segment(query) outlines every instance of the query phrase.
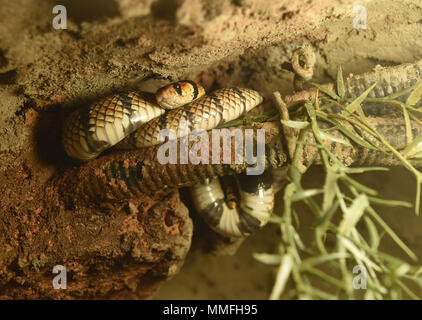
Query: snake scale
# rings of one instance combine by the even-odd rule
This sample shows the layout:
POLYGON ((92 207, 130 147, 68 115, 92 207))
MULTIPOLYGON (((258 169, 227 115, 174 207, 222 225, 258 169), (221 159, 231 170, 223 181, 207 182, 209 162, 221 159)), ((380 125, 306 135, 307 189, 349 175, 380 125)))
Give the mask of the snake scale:
MULTIPOLYGON (((102 99, 86 108, 77 110, 65 121, 62 137, 63 144, 66 152, 72 158, 84 161, 96 158, 101 152, 113 146, 125 149, 135 149, 153 146, 163 142, 160 138, 160 132, 165 129, 173 130, 177 139, 198 129, 210 130, 226 122, 236 119, 261 103, 264 98, 255 90, 244 88, 223 88, 206 95, 203 87, 192 81, 184 80, 166 86, 158 90, 155 95, 144 92, 131 92, 116 94, 102 99)), ((218 179, 206 179, 192 187, 192 195, 197 211, 214 230, 226 236, 247 236, 266 224, 273 210, 274 196, 270 174, 265 175, 250 177, 243 174, 237 178, 240 199, 239 206, 228 206, 225 200, 225 196, 218 179)), ((110 169, 109 175, 119 180, 117 172, 122 173, 128 185, 133 184, 131 176, 136 174, 119 165, 110 169)))
MULTIPOLYGON (((118 199, 141 193, 149 193, 159 190, 197 185, 191 192, 199 194, 196 199, 200 199, 200 194, 206 194, 206 200, 196 200, 196 208, 203 211, 203 215, 210 225, 222 229, 223 233, 238 228, 241 223, 223 228, 217 224, 228 219, 222 217, 221 212, 229 212, 227 205, 220 207, 218 203, 222 203, 221 187, 213 186, 215 177, 237 174, 238 175, 245 171, 245 165, 203 164, 196 166, 181 164, 159 164, 156 158, 157 149, 153 146, 145 149, 145 152, 131 151, 125 153, 125 159, 120 160, 104 157, 94 161, 95 171, 99 173, 86 176, 88 167, 70 174, 71 176, 75 174, 79 177, 81 183, 66 182, 63 186, 90 199, 101 198, 107 194, 106 198, 118 199), (209 178, 209 183, 202 183, 209 178), (211 195, 209 189, 213 190, 211 195)), ((422 60, 415 63, 386 68, 378 68, 374 71, 359 75, 351 75, 345 79, 345 96, 349 98, 357 97, 376 82, 374 89, 369 96, 384 97, 415 85, 422 80, 422 60)), ((362 106, 369 117, 368 121, 374 121, 379 132, 394 146, 404 144, 405 140, 395 141, 399 137, 405 137, 405 126, 398 116, 393 119, 386 117, 395 109, 387 108, 383 103, 365 102, 362 106)), ((354 164, 365 165, 395 165, 394 159, 382 153, 378 153, 355 146, 350 147, 337 143, 331 143, 332 151, 348 165, 354 164)), ((286 155, 277 138, 266 144, 265 168, 286 166, 286 155)), ((68 128, 64 135, 65 148, 69 155, 79 145, 87 142, 73 141, 71 147, 66 146, 66 139, 81 139, 78 132, 88 129, 84 126, 79 115, 76 113, 71 116, 71 125, 67 124, 68 128)), ((308 89, 284 97, 284 101, 289 105, 306 101, 313 101, 317 95, 317 89, 308 89)), ((161 118, 165 111, 155 103, 150 111, 157 110, 158 114, 154 121, 164 128, 165 120, 161 118)), ((255 230, 258 224, 251 223, 245 227, 246 216, 242 210, 237 211, 237 219, 242 216, 243 229, 255 230)), ((125 148, 139 144, 136 133, 124 139, 125 148)), ((262 184, 261 191, 269 190, 265 185, 265 175, 258 181, 249 180, 253 185, 262 184)), ((134 93, 124 96, 125 100, 117 103, 125 106, 129 105, 130 96, 141 95, 141 93, 134 93)), ((173 87, 169 92, 164 87, 163 92, 168 92, 169 98, 180 90, 173 87)), ((333 90, 337 86, 334 82, 323 85, 333 90)), ((421 128, 416 123, 413 134, 417 135, 421 128)), ((410 93, 409 92, 398 99, 405 102, 410 93)), ((154 95, 147 95, 147 101, 155 101, 154 95)), ((142 129, 148 134, 153 131, 149 126, 142 129)), ((107 99, 117 101, 123 95, 107 99)), ((316 151, 310 148, 308 158, 316 151)), ((147 104, 142 101, 141 108, 147 108, 147 104)), ((188 87, 181 91, 186 92, 193 89, 188 87)), ((98 103, 97 108, 101 109, 103 103, 98 103)), ((88 151, 88 158, 95 158, 90 154, 88 151)), ((348 139, 339 133, 342 139, 348 139)), ((150 142, 156 138, 150 136, 150 142)), ((87 110, 78 112, 86 114, 87 110)), ((415 107, 421 106, 420 101, 415 107)), ((194 96, 192 91, 190 99, 194 96)), ((107 112, 105 107, 102 112, 107 112)), ((81 135, 86 135, 86 130, 81 135)))

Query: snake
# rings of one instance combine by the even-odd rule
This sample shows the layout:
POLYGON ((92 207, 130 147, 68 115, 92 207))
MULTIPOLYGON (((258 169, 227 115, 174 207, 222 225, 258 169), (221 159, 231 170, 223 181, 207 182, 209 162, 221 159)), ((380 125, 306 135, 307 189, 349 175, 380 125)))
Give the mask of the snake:
MULTIPOLYGON (((115 199, 172 188, 191 187, 196 209, 213 229, 217 229, 221 234, 249 234, 265 224, 273 206, 274 183, 271 188, 265 177, 247 177, 252 187, 245 187, 244 182, 238 184, 241 195, 239 207, 233 208, 225 203, 223 192, 216 177, 236 174, 237 181, 244 180, 241 175, 245 168, 241 166, 218 164, 196 165, 172 164, 162 165, 157 160, 154 145, 160 141, 157 134, 163 128, 177 129, 182 119, 188 123, 190 132, 195 128, 209 129, 242 114, 260 103, 263 99, 259 93, 251 89, 231 88, 221 89, 207 95, 202 87, 191 81, 180 81, 164 87, 154 94, 142 92, 133 92, 118 94, 102 99, 86 108, 75 111, 65 122, 63 134, 64 149, 69 156, 82 161, 96 158, 100 153, 116 144, 124 149, 150 146, 146 152, 140 153, 136 150, 124 152, 125 157, 117 161, 113 158, 102 157, 96 160, 93 169, 101 173, 87 176, 86 168, 79 171, 71 172, 61 185, 91 200, 96 198, 115 199), (82 183, 76 183, 71 179, 75 174, 82 183)), ((375 82, 374 90, 370 92, 369 97, 387 97, 408 88, 414 87, 422 81, 422 60, 415 63, 386 68, 377 67, 377 70, 360 75, 351 75, 344 80, 345 98, 358 97, 375 82)), ((387 159, 385 155, 357 147, 347 150, 337 150, 345 147, 341 143, 336 149, 338 155, 349 155, 343 160, 349 164, 392 165, 394 159, 387 159)), ((379 123, 387 122, 377 130, 385 132, 387 137, 403 136, 403 125, 389 125, 384 117, 392 114, 392 109, 380 102, 365 102, 362 106, 365 112, 379 123)), ((277 168, 285 169, 286 163, 286 155, 276 139, 274 144, 270 143, 266 152, 266 168, 272 167, 272 179, 277 180, 274 174, 277 168)), ((284 97, 284 101, 290 106, 307 101, 314 101, 318 95, 318 90, 311 88, 284 97)), ((336 86, 335 81, 324 85, 327 89, 334 90, 336 86)), ((404 102, 409 96, 410 90, 397 99, 404 102)), ((422 106, 421 100, 414 107, 422 106)))
MULTIPOLYGON (((102 98, 85 108, 76 109, 65 121, 62 133, 62 141, 65 151, 69 157, 78 161, 88 161, 97 157, 106 150, 112 147, 120 149, 139 149, 152 147, 163 142, 159 135, 161 131, 167 129, 175 132, 174 138, 180 138, 196 130, 211 130, 222 124, 238 118, 263 102, 263 96, 253 89, 235 87, 219 89, 207 94, 201 84, 188 80, 181 80, 158 89, 155 94, 147 92, 134 91, 119 93, 102 98)), ((273 211, 274 203, 274 193, 270 173, 250 177, 243 173, 235 177, 240 197, 238 205, 233 206, 227 204, 225 195, 218 178, 206 178, 191 187, 191 194, 196 211, 214 231, 228 237, 245 237, 257 231, 267 223, 273 211)))

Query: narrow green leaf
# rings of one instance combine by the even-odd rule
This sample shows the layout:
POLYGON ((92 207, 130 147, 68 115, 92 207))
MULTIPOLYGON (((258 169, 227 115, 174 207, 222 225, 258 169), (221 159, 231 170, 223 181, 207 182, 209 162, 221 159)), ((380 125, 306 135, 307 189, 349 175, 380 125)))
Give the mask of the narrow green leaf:
POLYGON ((351 241, 350 240, 343 236, 339 235, 340 240, 346 249, 349 250, 357 261, 357 262, 361 261, 365 263, 367 267, 368 272, 373 275, 375 270, 376 271, 380 273, 381 269, 378 265, 368 258, 365 251, 360 249, 351 241))
POLYGON ((422 95, 422 82, 420 82, 408 97, 406 101, 406 105, 412 107, 416 105, 421 99, 422 95))
POLYGON ((321 91, 328 95, 330 97, 335 100, 340 100, 341 98, 335 93, 331 90, 319 84, 312 82, 311 83, 312 85, 316 87, 321 91))
POLYGON ((364 100, 373 89, 376 85, 376 83, 373 84, 373 85, 366 90, 357 98, 350 104, 346 107, 346 110, 351 113, 354 113, 358 108, 364 100))
POLYGON ((410 272, 411 268, 409 264, 405 263, 404 263, 397 267, 395 271, 396 276, 401 277, 402 277, 408 273, 410 272))
POLYGON ((409 143, 413 140, 412 129, 412 128, 410 120, 409 114, 405 106, 403 104, 402 109, 405 122, 406 136, 408 144, 409 143))
POLYGON ((338 137, 333 136, 322 130, 320 130, 320 137, 325 140, 333 141, 334 142, 344 144, 352 147, 352 145, 346 140, 342 139, 338 137))
POLYGON ((279 216, 274 214, 269 218, 268 222, 271 223, 279 224, 283 222, 283 219, 279 216))
POLYGON ((341 99, 344 99, 345 93, 344 79, 343 78, 342 68, 340 65, 338 70, 337 77, 337 92, 341 99))
POLYGON ((417 260, 417 257, 409 247, 404 243, 381 217, 370 207, 369 206, 368 211, 368 212, 375 220, 390 236, 403 251, 410 257, 414 260, 417 260))
POLYGON ((316 268, 308 268, 303 272, 308 273, 320 279, 337 287, 341 289, 345 289, 343 288, 345 287, 343 281, 337 279, 327 274, 316 268))
POLYGON ((365 195, 361 194, 354 200, 352 204, 347 210, 344 214, 342 221, 341 221, 338 229, 339 233, 344 235, 348 235, 358 222, 362 216, 364 212, 364 210, 368 207, 369 203, 367 198, 365 195))
POLYGON ((353 141, 363 147, 366 148, 373 150, 378 150, 378 148, 377 148, 366 141, 361 137, 355 133, 351 131, 345 127, 339 122, 328 117, 322 117, 319 112, 318 116, 324 118, 324 119, 332 124, 345 135, 353 141))
POLYGON ((344 183, 349 184, 355 188, 357 189, 357 190, 370 195, 375 196, 377 195, 377 191, 366 186, 358 182, 350 177, 346 175, 343 175, 341 178, 344 183))
POLYGON ((327 169, 327 172, 323 189, 324 193, 322 210, 325 212, 326 211, 332 206, 335 195, 335 188, 334 188, 337 182, 337 174, 331 169, 327 169))
POLYGON ((415 89, 418 85, 418 83, 417 83, 413 85, 397 92, 391 94, 385 97, 379 99, 386 100, 392 100, 402 96, 410 92, 415 89))
POLYGON ((291 199, 292 202, 299 201, 308 198, 312 197, 323 192, 323 190, 319 189, 308 189, 306 190, 301 190, 297 192, 294 194, 293 195, 291 199))
POLYGON ((348 258, 351 256, 350 255, 346 253, 336 252, 335 253, 331 253, 317 256, 306 259, 302 261, 301 268, 303 270, 314 266, 320 264, 324 263, 328 261, 335 260, 343 258, 348 258))
POLYGON ((286 254, 281 258, 281 262, 280 265, 274 285, 272 291, 270 295, 270 300, 274 300, 279 299, 284 290, 285 286, 292 270, 293 264, 293 259, 291 255, 287 254, 286 254))
POLYGON ((369 201, 376 204, 383 205, 391 207, 395 207, 399 206, 402 207, 411 208, 413 205, 411 203, 404 201, 394 200, 382 199, 374 197, 368 196, 369 201))
POLYGON ((253 253, 253 257, 258 261, 265 264, 272 265, 280 265, 281 260, 281 256, 277 254, 261 253, 253 253))
POLYGON ((377 229, 375 225, 371 220, 370 218, 366 217, 364 217, 364 220, 366 224, 368 230, 369 236, 369 240, 370 246, 372 250, 377 251, 380 241, 380 237, 377 229))
POLYGON ((339 201, 335 199, 330 208, 329 206, 325 212, 319 217, 321 217, 315 230, 321 234, 324 234, 334 214, 337 210, 339 206, 339 201))
POLYGON ((422 143, 421 145, 422 139, 422 132, 421 132, 410 142, 402 152, 402 155, 406 157, 409 157, 418 153, 422 151, 422 143))
POLYGON ((420 297, 419 297, 410 290, 404 283, 397 279, 396 280, 397 284, 403 289, 403 291, 413 299, 416 300, 420 300, 420 297))
POLYGON ((303 121, 284 120, 283 120, 281 119, 280 121, 283 125, 294 128, 299 129, 303 129, 307 128, 310 124, 309 122, 303 121))
POLYGON ((362 173, 373 171, 389 171, 389 168, 381 167, 356 167, 352 168, 348 167, 345 167, 341 169, 341 171, 349 174, 362 173))
POLYGON ((297 186, 300 186, 301 176, 301 174, 299 170, 296 166, 290 166, 288 169, 288 176, 293 183, 297 186))

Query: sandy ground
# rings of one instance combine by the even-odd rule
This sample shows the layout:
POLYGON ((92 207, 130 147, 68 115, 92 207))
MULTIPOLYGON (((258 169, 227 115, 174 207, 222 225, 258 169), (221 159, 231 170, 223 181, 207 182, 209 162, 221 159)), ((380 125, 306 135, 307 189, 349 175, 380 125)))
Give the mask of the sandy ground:
MULTIPOLYGON (((200 80, 207 89, 231 85, 250 87, 260 91, 267 97, 276 89, 285 94, 293 92, 292 75, 281 67, 283 63, 290 60, 292 51, 304 43, 311 43, 317 55, 315 81, 322 82, 334 79, 340 64, 345 74, 369 71, 377 64, 386 66, 415 61, 422 58, 422 5, 419 0, 390 1, 386 0, 365 1, 333 0, 312 1, 194 0, 97 0, 88 2, 79 0, 62 1, 68 12, 67 30, 52 29, 54 1, 19 0, 11 2, 0 0, 0 187, 3 191, 0 197, 0 246, 5 249, 0 254, 0 296, 19 297, 19 286, 24 286, 25 278, 31 273, 27 267, 36 257, 31 256, 33 239, 37 237, 35 226, 45 223, 38 216, 47 217, 55 212, 55 206, 41 206, 45 184, 68 166, 59 142, 60 127, 64 117, 72 110, 116 90, 138 89, 152 91, 170 80, 188 78, 200 80), (366 31, 353 29, 353 8, 355 4, 365 5, 368 16, 366 31), (21 282, 12 281, 18 274, 21 282)), ((248 239, 234 257, 216 257, 199 250, 191 250, 180 273, 161 287, 154 298, 266 298, 271 288, 272 270, 252 260, 251 252, 272 251, 278 238, 275 228, 268 227, 257 235, 248 239)), ((382 191, 382 196, 413 201, 414 181, 404 170, 395 169, 388 173, 367 174, 361 180, 382 191)), ((384 209, 383 216, 412 248, 422 258, 421 219, 414 216, 410 210, 384 209)), ((306 176, 310 184, 322 183, 322 172, 316 167, 306 176)), ((56 297, 33 287, 26 297, 56 297)), ((48 261, 35 272, 46 272, 55 261, 48 261)), ((93 297, 94 293, 81 290, 79 295, 93 297)), ((113 290, 109 288, 96 293, 99 297, 113 290)), ((387 242, 386 246, 396 254, 395 247, 387 242)), ((81 257, 69 254, 66 261, 81 257)), ((137 290, 130 290, 134 298, 137 290)), ((84 208, 77 215, 84 215, 84 208)))

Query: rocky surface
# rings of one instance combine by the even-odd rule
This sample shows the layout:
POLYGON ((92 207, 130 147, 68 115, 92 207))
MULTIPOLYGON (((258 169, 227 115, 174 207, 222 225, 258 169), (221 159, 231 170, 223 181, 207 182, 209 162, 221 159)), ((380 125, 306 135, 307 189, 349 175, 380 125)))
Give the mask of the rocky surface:
MULTIPOLYGON (((376 64, 388 65, 416 61, 422 57, 422 6, 418 0, 391 1, 385 0, 361 1, 367 7, 368 27, 365 31, 353 29, 353 0, 304 1, 300 0, 215 0, 106 0, 67 0, 60 2, 67 7, 67 30, 55 30, 52 26, 54 1, 0 0, 0 187, 0 295, 4 298, 149 298, 162 281, 178 271, 190 246, 192 231, 191 220, 176 191, 151 197, 142 197, 106 207, 85 206, 77 202, 64 203, 49 182, 59 176, 73 164, 65 157, 60 142, 60 130, 64 117, 74 109, 117 90, 135 89, 152 91, 170 80, 188 78, 200 80, 207 90, 226 85, 247 86, 261 91, 268 97, 275 89, 288 94, 292 89, 292 75, 281 67, 291 58, 292 51, 304 43, 311 43, 317 55, 315 75, 316 81, 328 81, 335 77, 338 65, 342 65, 345 74, 369 71, 376 64), (58 264, 66 265, 69 273, 68 290, 52 290, 52 267, 58 264)), ((405 220, 397 229, 406 233, 409 241, 420 247, 415 224, 408 230, 405 220)))

